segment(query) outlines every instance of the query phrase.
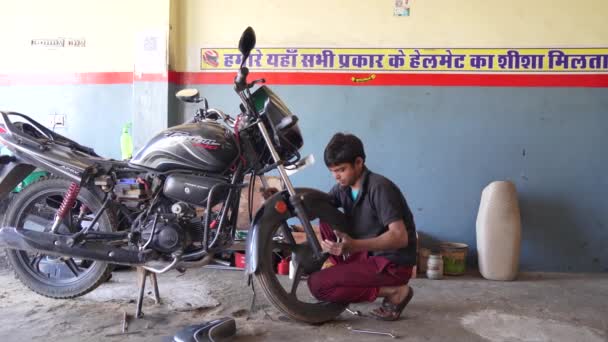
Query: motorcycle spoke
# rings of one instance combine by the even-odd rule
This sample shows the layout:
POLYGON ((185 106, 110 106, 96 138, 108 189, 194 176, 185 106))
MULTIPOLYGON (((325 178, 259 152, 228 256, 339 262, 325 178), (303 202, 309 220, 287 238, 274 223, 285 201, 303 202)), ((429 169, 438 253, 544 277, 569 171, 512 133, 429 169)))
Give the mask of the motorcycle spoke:
POLYGON ((39 268, 40 261, 42 260, 43 256, 39 254, 35 254, 37 255, 30 261, 30 266, 32 266, 36 271, 40 271, 39 268))
POLYGON ((295 273, 290 293, 291 296, 296 297, 297 289, 301 279, 303 271, 303 267, 300 267, 299 263, 296 267, 295 273))
POLYGON ((53 220, 54 217, 56 212, 56 209, 52 208, 52 207, 45 203, 38 203, 40 204, 36 204, 35 210, 32 210, 28 211, 28 214, 36 216, 45 218, 47 220, 53 220))
POLYGON ((276 249, 294 251, 297 247, 297 245, 295 244, 286 243, 278 242, 273 242, 272 246, 273 250, 276 249))
POLYGON ((286 223, 282 223, 284 224, 281 224, 281 228, 284 239, 285 239, 291 244, 296 244, 295 240, 291 232, 286 223))
POLYGON ((64 260, 64 262, 66 265, 75 276, 78 277, 82 271, 80 269, 73 259, 74 258, 70 258, 66 260, 64 260))
POLYGON ((47 197, 45 200, 48 202, 53 202, 57 204, 57 207, 58 209, 61 204, 63 202, 52 197, 47 197))

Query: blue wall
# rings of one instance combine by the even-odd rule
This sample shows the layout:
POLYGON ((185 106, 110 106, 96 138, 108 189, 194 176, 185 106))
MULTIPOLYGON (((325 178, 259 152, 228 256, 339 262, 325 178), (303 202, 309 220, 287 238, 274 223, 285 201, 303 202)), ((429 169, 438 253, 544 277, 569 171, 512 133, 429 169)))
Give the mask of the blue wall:
POLYGON ((55 127, 55 131, 86 146, 93 147, 97 153, 105 157, 121 159, 120 140, 123 126, 129 122, 133 123, 132 133, 135 151, 158 132, 168 127, 170 110, 168 110, 169 85, 165 82, 135 82, 131 84, 107 85, 66 85, 44 86, 8 86, 0 87, 0 110, 13 111, 28 115, 47 127, 50 114, 65 115, 65 127, 55 127))
POLYGON ((0 86, 0 110, 18 112, 29 116, 48 127, 49 114, 65 114, 65 127, 56 127, 55 131, 86 146, 93 147, 97 153, 103 156, 114 158, 121 158, 120 143, 121 128, 126 123, 132 121, 133 111, 133 90, 131 85, 79 85, 33 86, 0 86))
MULTIPOLYGON (((349 131, 361 137, 366 147, 368 168, 392 179, 403 191, 414 213, 418 229, 434 239, 463 242, 475 247, 475 222, 482 189, 493 180, 510 180, 514 182, 519 194, 523 228, 521 268, 525 270, 568 271, 608 271, 608 198, 608 158, 603 150, 608 144, 608 90, 577 88, 397 87, 273 86, 275 90, 298 116, 305 139, 304 154, 313 153, 318 163, 293 177, 296 184, 327 189, 334 183, 322 161, 322 153, 325 145, 335 131, 349 131)), ((238 111, 238 99, 230 86, 197 86, 213 106, 234 113, 238 111)), ((195 107, 179 105, 177 118, 191 117, 195 107)))
POLYGON ((169 109, 169 101, 168 97, 170 93, 169 89, 170 85, 165 82, 134 82, 132 95, 134 104, 133 109, 133 133, 134 155, 139 148, 143 147, 145 143, 159 132, 171 126, 169 120, 169 115, 174 111, 169 109))

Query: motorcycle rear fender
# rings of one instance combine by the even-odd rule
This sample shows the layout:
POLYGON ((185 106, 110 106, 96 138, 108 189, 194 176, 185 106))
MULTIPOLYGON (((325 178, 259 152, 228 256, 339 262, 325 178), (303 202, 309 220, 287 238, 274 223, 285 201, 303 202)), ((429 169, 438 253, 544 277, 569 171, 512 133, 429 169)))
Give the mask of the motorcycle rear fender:
MULTIPOLYGON (((259 251, 268 247, 262 237, 267 235, 268 231, 274 229, 282 222, 288 219, 296 216, 291 205, 289 210, 282 214, 275 209, 276 202, 283 201, 289 205, 289 196, 286 190, 275 194, 266 200, 264 204, 256 213, 246 240, 246 266, 245 270, 246 274, 252 274, 257 271, 259 263, 259 251)), ((318 218, 323 221, 329 224, 335 229, 341 231, 346 231, 348 223, 345 215, 333 205, 331 197, 326 193, 315 189, 307 188, 296 188, 296 194, 299 196, 303 203, 310 221, 318 218)))
POLYGON ((6 164, 0 166, 0 200, 5 199, 11 191, 31 173, 35 170, 35 166, 24 162, 13 157, 12 156, 13 161, 11 161, 6 164))

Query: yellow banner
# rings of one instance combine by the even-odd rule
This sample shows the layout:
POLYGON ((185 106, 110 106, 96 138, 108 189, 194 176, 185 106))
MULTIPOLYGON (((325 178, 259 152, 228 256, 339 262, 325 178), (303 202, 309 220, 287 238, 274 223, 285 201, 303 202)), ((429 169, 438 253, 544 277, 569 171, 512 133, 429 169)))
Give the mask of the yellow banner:
MULTIPOLYGON (((471 48, 459 49, 419 49, 329 48, 260 48, 253 51, 246 64, 252 70, 301 71, 394 72, 462 72, 554 73, 585 72, 597 73, 608 72, 608 48, 522 48, 500 49, 475 49, 471 48)), ((208 71, 234 70, 239 68, 242 56, 237 49, 210 49, 201 49, 201 70, 208 71)))

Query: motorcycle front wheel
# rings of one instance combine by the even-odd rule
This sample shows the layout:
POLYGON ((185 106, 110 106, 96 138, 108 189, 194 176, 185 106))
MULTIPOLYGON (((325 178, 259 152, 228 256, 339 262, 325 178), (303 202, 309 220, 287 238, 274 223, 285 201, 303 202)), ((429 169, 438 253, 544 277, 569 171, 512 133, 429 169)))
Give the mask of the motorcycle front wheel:
POLYGON ((256 277, 269 301, 281 311, 294 320, 311 324, 320 324, 334 319, 345 310, 347 304, 317 301, 310 293, 306 282, 306 275, 301 267, 291 270, 294 280, 285 275, 278 275, 274 266, 276 259, 281 255, 291 255, 302 249, 303 245, 296 245, 289 243, 280 227, 287 222, 282 222, 266 232, 265 236, 260 236, 265 247, 259 250, 259 264, 256 277))
MULTIPOLYGON (((17 279, 34 292, 47 297, 61 299, 78 297, 90 292, 110 277, 112 269, 111 265, 104 262, 67 257, 61 257, 16 250, 6 250, 7 260, 17 279)), ((51 178, 41 180, 30 185, 12 199, 8 211, 5 216, 3 225, 23 229, 34 230, 42 232, 50 232, 56 213, 71 182, 64 179, 51 178)), ((85 228, 93 218, 96 211, 102 206, 102 202, 97 194, 86 188, 82 188, 73 207, 69 210, 68 214, 59 227, 57 234, 73 234, 85 228)), ((116 218, 112 210, 105 210, 96 224, 91 230, 110 232, 114 230, 116 223, 116 218)))

